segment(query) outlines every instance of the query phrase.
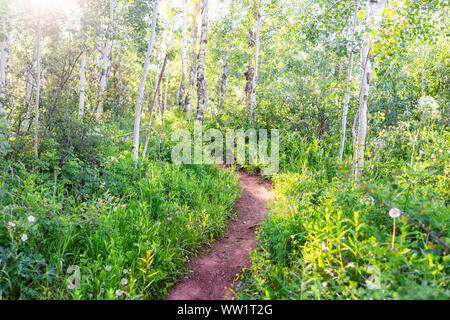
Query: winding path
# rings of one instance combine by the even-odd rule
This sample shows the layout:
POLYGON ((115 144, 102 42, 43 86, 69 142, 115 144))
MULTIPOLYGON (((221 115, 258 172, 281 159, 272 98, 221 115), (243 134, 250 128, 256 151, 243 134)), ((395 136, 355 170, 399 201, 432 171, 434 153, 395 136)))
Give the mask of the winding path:
POLYGON ((169 292, 167 300, 215 300, 232 299, 233 296, 229 288, 233 288, 235 279, 242 269, 250 266, 249 252, 254 249, 256 244, 255 231, 267 213, 266 203, 271 198, 270 183, 266 181, 262 183, 258 181, 260 177, 250 175, 244 172, 238 172, 242 189, 242 196, 238 201, 235 208, 240 214, 237 220, 230 224, 226 236, 222 239, 212 244, 211 249, 204 255, 196 257, 192 265, 193 272, 189 274, 169 292))

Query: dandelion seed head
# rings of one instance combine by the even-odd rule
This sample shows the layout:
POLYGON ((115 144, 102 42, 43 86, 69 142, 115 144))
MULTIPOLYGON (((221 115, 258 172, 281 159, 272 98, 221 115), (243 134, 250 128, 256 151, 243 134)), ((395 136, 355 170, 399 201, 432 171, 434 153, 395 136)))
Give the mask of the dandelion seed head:
POLYGON ((392 218, 396 218, 400 217, 401 213, 401 211, 397 208, 391 208, 389 212, 389 216, 392 218))

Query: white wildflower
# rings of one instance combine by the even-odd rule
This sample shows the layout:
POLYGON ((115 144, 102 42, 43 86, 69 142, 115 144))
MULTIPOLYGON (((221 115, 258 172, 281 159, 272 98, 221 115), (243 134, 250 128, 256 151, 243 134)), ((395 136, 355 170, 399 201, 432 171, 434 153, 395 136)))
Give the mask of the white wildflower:
POLYGON ((8 229, 12 229, 15 228, 16 224, 15 226, 15 223, 11 222, 10 220, 8 223, 8 229))
POLYGON ((401 213, 401 211, 397 208, 392 208, 389 212, 390 217, 392 218, 396 218, 400 217, 401 213))
POLYGON ((123 272, 124 274, 128 274, 129 271, 126 269, 124 269, 123 272))
POLYGON ((28 221, 32 223, 36 222, 35 221, 35 217, 31 215, 30 214, 27 218, 28 221))
POLYGON ((28 240, 28 236, 25 234, 23 234, 21 238, 22 241, 24 242, 28 240))
POLYGON ((112 269, 110 265, 106 265, 108 266, 105 266, 105 269, 106 271, 110 271, 112 269))
POLYGON ((123 293, 121 289, 120 291, 119 289, 115 291, 115 295, 118 296, 122 296, 123 293))
POLYGON ((122 277, 121 284, 124 286, 128 284, 128 283, 127 279, 123 278, 122 277))

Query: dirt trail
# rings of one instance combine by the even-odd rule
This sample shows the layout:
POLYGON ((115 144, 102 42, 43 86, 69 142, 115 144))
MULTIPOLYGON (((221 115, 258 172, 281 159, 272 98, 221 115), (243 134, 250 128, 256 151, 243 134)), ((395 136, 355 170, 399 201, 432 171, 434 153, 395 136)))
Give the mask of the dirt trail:
POLYGON ((249 252, 255 248, 256 243, 255 234, 255 230, 260 224, 267 212, 266 204, 271 196, 270 185, 268 182, 260 183, 257 176, 252 176, 244 172, 239 172, 240 182, 243 189, 241 198, 236 205, 236 210, 240 212, 238 220, 231 223, 224 238, 212 244, 211 249, 204 255, 195 258, 192 265, 193 272, 189 274, 186 278, 176 285, 169 293, 167 300, 214 300, 231 299, 232 297, 230 290, 237 275, 241 273, 242 269, 250 266, 249 252))

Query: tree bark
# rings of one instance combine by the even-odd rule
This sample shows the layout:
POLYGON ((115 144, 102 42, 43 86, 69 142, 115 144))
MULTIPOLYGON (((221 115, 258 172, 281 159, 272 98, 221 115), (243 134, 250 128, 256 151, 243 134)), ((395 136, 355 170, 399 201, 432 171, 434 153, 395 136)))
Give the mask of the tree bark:
POLYGON ((155 4, 154 4, 152 21, 150 38, 147 50, 146 57, 141 77, 140 85, 138 95, 135 112, 134 130, 133 141, 133 160, 136 166, 137 165, 139 154, 140 132, 140 125, 142 109, 142 104, 144 96, 145 89, 148 72, 150 64, 150 60, 153 50, 158 11, 159 0, 155 0, 155 4))
POLYGON ((186 95, 185 104, 186 114, 186 118, 190 121, 192 114, 192 102, 194 95, 194 90, 196 75, 197 68, 196 67, 197 65, 196 46, 198 31, 197 16, 198 18, 200 7, 199 0, 195 0, 194 5, 195 6, 192 25, 192 33, 191 38, 192 40, 190 56, 191 61, 189 77, 189 89, 186 95))
POLYGON ((98 122, 103 114, 103 110, 105 99, 105 95, 107 87, 107 83, 108 73, 110 66, 110 55, 112 47, 113 26, 114 22, 114 0, 109 0, 109 7, 110 5, 109 11, 110 19, 108 28, 107 37, 102 59, 103 63, 101 77, 100 81, 99 100, 96 112, 96 118, 98 122))
MULTIPOLYGON (((361 49, 361 56, 362 76, 360 88, 359 105, 359 119, 356 143, 354 152, 355 180, 359 180, 362 176, 364 172, 364 158, 367 130, 367 107, 369 96, 370 82, 372 74, 372 67, 370 57, 371 46, 374 40, 372 36, 368 33, 361 49)), ((378 16, 380 15, 385 4, 385 0, 368 0, 368 10, 367 27, 375 27, 378 23, 378 16)))
POLYGON ((93 80, 96 86, 97 84, 98 79, 99 80, 102 68, 101 61, 103 54, 103 39, 102 28, 100 25, 98 28, 98 38, 97 45, 94 56, 94 61, 93 65, 94 69, 93 76, 93 80))
POLYGON ((355 42, 355 31, 357 23, 358 18, 359 4, 359 0, 355 0, 355 8, 354 12, 351 39, 351 46, 349 52, 349 58, 347 76, 347 83, 344 101, 344 105, 342 118, 341 129, 341 138, 339 150, 339 159, 342 160, 343 156, 344 149, 346 137, 347 117, 350 99, 351 92, 350 91, 352 77, 353 69, 355 42))
MULTIPOLYGON (((220 90, 219 111, 220 114, 224 113, 223 112, 224 102, 225 98, 227 81, 228 77, 228 59, 229 51, 231 51, 232 47, 231 43, 230 43, 227 50, 224 51, 224 54, 222 62, 222 74, 220 90)), ((228 35, 228 41, 230 41, 231 36, 233 29, 233 14, 234 0, 231 0, 230 11, 230 23, 228 35)))
POLYGON ((152 101, 151 105, 149 122, 147 131, 148 131, 143 151, 143 157, 144 159, 147 152, 148 146, 152 128, 153 113, 155 105, 157 101, 159 91, 162 80, 163 75, 167 64, 168 58, 168 54, 166 53, 161 71, 156 84, 155 89, 156 87, 155 92, 152 101))
POLYGON ((39 14, 38 18, 37 27, 36 44, 37 48, 36 67, 36 83, 35 106, 35 117, 34 140, 34 155, 37 160, 38 156, 38 141, 39 119, 39 113, 40 91, 40 45, 41 23, 41 18, 39 14))
POLYGON ((33 81, 33 73, 35 69, 35 63, 37 60, 37 53, 39 45, 38 40, 38 34, 36 33, 33 50, 32 59, 28 69, 26 84, 25 101, 25 106, 26 112, 22 132, 23 133, 27 132, 29 128, 31 120, 31 109, 32 111, 31 105, 32 101, 33 81))
POLYGON ((168 90, 170 78, 170 61, 169 59, 168 64, 166 78, 165 88, 164 101, 163 113, 165 113, 167 108, 168 90))
MULTIPOLYGON (((84 50, 82 56, 80 72, 80 94, 79 99, 78 116, 78 120, 82 120, 84 116, 85 103, 86 83, 86 66, 87 52, 87 48, 82 49, 84 50)), ((85 34, 84 36, 85 41, 85 45, 87 45, 86 38, 85 34)), ((86 31, 83 27, 83 33, 87 32, 86 31)))
MULTIPOLYGON (((250 99, 254 74, 254 67, 253 65, 254 61, 250 61, 248 65, 247 70, 244 75, 246 80, 246 84, 244 90, 244 94, 245 104, 249 111, 250 111, 250 99)), ((250 42, 249 43, 249 51, 254 54, 255 40, 255 34, 254 30, 250 30, 249 33, 250 42)))
POLYGON ((255 122, 256 102, 256 91, 258 76, 259 59, 260 37, 262 21, 262 12, 261 3, 259 3, 256 18, 256 25, 255 44, 254 67, 254 77, 253 77, 251 93, 250 98, 250 115, 252 126, 255 122))
POLYGON ((202 0, 202 21, 200 43, 200 47, 198 57, 197 82, 197 115, 196 119, 202 123, 204 116, 204 112, 206 100, 206 95, 205 64, 206 47, 207 41, 208 17, 208 0, 202 0))
POLYGON ((185 94, 187 74, 188 70, 187 55, 187 33, 186 10, 186 0, 182 0, 182 45, 181 52, 182 68, 182 72, 180 86, 178 92, 178 102, 181 110, 185 111, 185 99, 184 101, 185 94))
POLYGON ((2 14, 0 17, 0 58, 0 116, 3 114, 4 110, 3 100, 5 97, 4 91, 6 90, 7 68, 8 61, 9 39, 9 32, 6 14, 2 14))

